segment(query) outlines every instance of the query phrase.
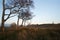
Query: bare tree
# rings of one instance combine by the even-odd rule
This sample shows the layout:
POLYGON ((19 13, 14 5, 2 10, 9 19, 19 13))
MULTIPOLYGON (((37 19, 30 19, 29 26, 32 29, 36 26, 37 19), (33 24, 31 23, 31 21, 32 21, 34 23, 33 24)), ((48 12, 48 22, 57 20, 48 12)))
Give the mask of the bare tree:
POLYGON ((16 4, 18 4, 14 1, 16 0, 10 0, 6 5, 6 0, 2 0, 3 9, 2 16, 1 28, 2 32, 4 32, 4 23, 10 18, 15 16, 17 15, 9 16, 13 13, 12 12, 11 10, 17 6, 16 4), (8 8, 10 11, 10 13, 8 14, 5 14, 5 12, 8 8), (7 15, 9 17, 5 18, 6 15, 7 15))
POLYGON ((4 33, 4 24, 5 22, 9 17, 11 13, 9 15, 7 19, 4 19, 6 7, 5 9, 5 0, 3 0, 2 3, 3 7, 2 18, 1 29, 4 33))
POLYGON ((4 17, 5 13, 4 15, 5 11, 5 5, 4 7, 5 0, 3 0, 3 10, 2 17, 2 21, 1 25, 2 27, 1 28, 3 32, 4 30, 4 17))
MULTIPOLYGON (((9 16, 14 13, 14 14, 17 13, 19 15, 20 15, 20 11, 22 8, 26 8, 34 5, 32 5, 33 3, 33 1, 31 0, 8 0, 10 1, 7 0, 8 2, 6 4, 6 0, 3 0, 2 0, 3 10, 2 15, 2 19, 1 28, 4 33, 4 23, 10 18, 15 16, 17 15, 9 16), (5 12, 8 8, 10 11, 10 13, 8 14, 5 14, 5 12), (6 15, 7 15, 9 17, 5 18, 6 15), (18 10, 15 10, 16 9, 18 10)), ((18 21, 17 24, 19 21, 19 16, 18 17, 18 21)))
POLYGON ((33 1, 32 0, 20 0, 22 6, 21 7, 23 8, 21 10, 18 16, 18 21, 17 21, 17 25, 19 25, 19 19, 22 19, 22 24, 23 24, 23 20, 25 20, 27 18, 25 14, 27 14, 26 12, 24 13, 24 11, 27 11, 25 10, 26 9, 30 11, 30 8, 33 7, 33 1), (26 18, 25 17, 26 17, 26 18), (24 18, 25 18, 25 19, 24 18))

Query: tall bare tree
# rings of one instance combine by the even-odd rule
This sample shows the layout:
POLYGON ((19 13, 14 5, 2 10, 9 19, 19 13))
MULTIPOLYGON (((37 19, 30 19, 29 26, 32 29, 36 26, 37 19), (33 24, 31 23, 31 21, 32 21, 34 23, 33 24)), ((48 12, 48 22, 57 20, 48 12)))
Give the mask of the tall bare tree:
POLYGON ((5 11, 5 4, 4 6, 5 0, 3 0, 3 5, 2 3, 3 7, 3 11, 2 16, 2 21, 1 25, 2 27, 1 28, 3 32, 4 30, 4 17, 5 13, 4 15, 5 11))
POLYGON ((16 3, 15 0, 9 0, 11 1, 6 4, 6 0, 2 0, 3 9, 2 16, 1 27, 2 32, 4 32, 4 23, 10 18, 15 16, 17 15, 9 16, 13 13, 12 12, 11 10, 16 7, 16 3), (8 8, 10 11, 10 13, 8 14, 5 14, 5 12, 8 8), (9 17, 5 18, 6 15, 7 15, 9 17), (8 4, 9 4, 9 5, 8 6, 8 4))

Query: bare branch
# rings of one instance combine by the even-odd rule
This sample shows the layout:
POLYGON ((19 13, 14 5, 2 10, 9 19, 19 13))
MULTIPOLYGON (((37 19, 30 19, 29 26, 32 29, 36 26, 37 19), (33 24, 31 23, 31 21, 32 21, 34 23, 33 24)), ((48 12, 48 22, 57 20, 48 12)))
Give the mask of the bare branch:
POLYGON ((8 15, 10 14, 6 14, 4 15, 8 15))
POLYGON ((10 16, 9 18, 16 16, 17 15, 12 15, 14 16, 10 16))
MULTIPOLYGON (((11 12, 10 13, 8 16, 4 21, 6 21, 7 19, 9 19, 10 16, 11 14, 11 12)), ((10 10, 11 11, 11 10, 10 10)))

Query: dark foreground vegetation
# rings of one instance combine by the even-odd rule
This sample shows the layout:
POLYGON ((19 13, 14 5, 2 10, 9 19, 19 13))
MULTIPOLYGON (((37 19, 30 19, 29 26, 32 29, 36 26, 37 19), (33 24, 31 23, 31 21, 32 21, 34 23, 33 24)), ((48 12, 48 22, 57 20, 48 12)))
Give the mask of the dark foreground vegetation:
MULTIPOLYGON (((12 28, 13 29, 9 29, 5 30, 5 32, 4 33, 0 32, 0 40, 60 40, 60 29, 58 24, 56 28, 56 24, 55 27, 45 27, 47 28, 43 27, 20 27, 16 30, 12 28)), ((46 24, 45 26, 47 26, 46 24)), ((50 24, 49 26, 51 26, 50 24)), ((35 26, 36 26, 36 25, 35 24, 35 26)), ((41 24, 41 26, 42 26, 42 25, 41 24)))

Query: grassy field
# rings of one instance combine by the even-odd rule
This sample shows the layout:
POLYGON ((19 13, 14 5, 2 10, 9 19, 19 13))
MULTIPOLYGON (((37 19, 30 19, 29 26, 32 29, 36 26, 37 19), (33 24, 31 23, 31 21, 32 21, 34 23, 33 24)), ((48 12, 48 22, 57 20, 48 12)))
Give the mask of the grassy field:
POLYGON ((5 33, 0 32, 0 40, 60 40, 60 29, 52 29, 50 28, 51 29, 47 28, 34 27, 22 27, 17 30, 13 30, 4 32, 5 33))

